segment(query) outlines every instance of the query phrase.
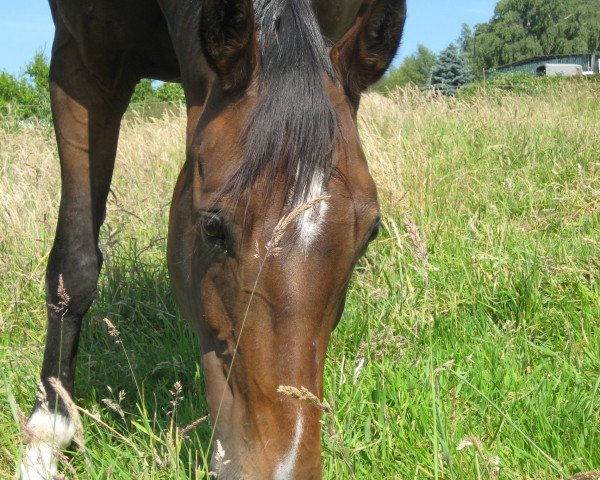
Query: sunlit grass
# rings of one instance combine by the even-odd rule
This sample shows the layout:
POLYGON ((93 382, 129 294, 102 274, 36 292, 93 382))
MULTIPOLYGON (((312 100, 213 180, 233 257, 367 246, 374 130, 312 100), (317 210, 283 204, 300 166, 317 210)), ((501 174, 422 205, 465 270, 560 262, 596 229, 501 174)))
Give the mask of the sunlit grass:
MULTIPOLYGON (((600 155, 598 147, 600 96, 591 84, 567 83, 547 95, 478 96, 467 102, 425 97, 409 89, 390 99, 371 94, 364 99, 359 117, 364 147, 378 185, 384 216, 383 231, 355 273, 342 321, 331 339, 325 376, 325 401, 335 415, 336 441, 323 429, 324 478, 379 478, 402 479, 552 479, 600 468, 600 155)), ((203 462, 211 431, 206 421, 182 435, 181 430, 207 413, 196 337, 177 313, 168 283, 165 255, 166 225, 172 187, 184 157, 184 113, 176 111, 156 120, 129 116, 122 133, 116 173, 101 243, 106 258, 98 298, 87 317, 80 350, 75 401, 84 409, 85 453, 75 450, 68 458, 79 478, 201 478, 209 472, 203 462), (103 319, 108 318, 120 332, 119 345, 110 337, 103 319), (181 395, 173 388, 180 381, 181 395)), ((26 414, 33 403, 44 338, 43 274, 52 239, 59 196, 59 175, 53 138, 47 129, 0 130, 0 305, 0 478, 11 477, 21 450, 19 408, 26 414)), ((63 474, 74 479, 74 473, 63 465, 63 474)))

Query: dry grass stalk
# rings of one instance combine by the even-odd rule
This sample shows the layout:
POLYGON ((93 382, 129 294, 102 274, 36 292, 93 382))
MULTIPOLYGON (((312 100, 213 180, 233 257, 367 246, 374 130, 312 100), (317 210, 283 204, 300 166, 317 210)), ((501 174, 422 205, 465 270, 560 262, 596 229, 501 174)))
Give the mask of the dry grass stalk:
POLYGON ((155 447, 153 450, 154 454, 154 458, 156 465, 159 470, 163 470, 165 467, 165 465, 158 451, 157 451, 155 447))
POLYGON ((180 381, 176 381, 174 384, 173 389, 168 391, 172 398, 169 402, 171 408, 167 411, 167 415, 171 417, 175 414, 178 406, 183 400, 182 389, 182 385, 180 381))
POLYGON ((209 472, 209 477, 218 478, 223 467, 231 462, 231 460, 225 460, 226 453, 220 441, 217 438, 216 443, 214 458, 216 465, 216 471, 209 472))
MULTIPOLYGON (((491 480, 497 479, 500 471, 500 458, 497 456, 489 456, 485 454, 482 443, 476 436, 472 436, 462 440, 461 441, 455 450, 460 451, 470 447, 474 447, 477 454, 481 458, 488 473, 488 477, 491 480)), ((452 361, 445 363, 454 363, 452 361)))
MULTIPOLYGON (((71 463, 69 458, 62 452, 58 449, 56 449, 52 452, 69 471, 73 479, 77 480, 79 478, 75 469, 71 463)), ((60 474, 55 476, 53 480, 57 480, 61 479, 61 477, 67 480, 66 476, 60 474)))
MULTIPOLYGON (((107 407, 115 412, 120 416, 123 421, 125 421, 125 415, 123 409, 122 410, 121 405, 126 395, 126 391, 120 390, 116 401, 112 399, 106 398, 102 399, 102 401, 107 407)), ((110 393, 113 393, 111 387, 107 387, 110 393)))
POLYGON ((454 365, 455 361, 454 359, 451 359, 439 366, 434 369, 434 373, 440 373, 447 370, 451 369, 454 365))
POLYGON ((353 467, 349 459, 349 454, 338 432, 335 417, 330 407, 326 404, 318 399, 319 398, 302 385, 299 389, 297 387, 281 385, 277 388, 277 392, 294 399, 305 401, 318 408, 325 413, 327 421, 320 423, 325 427, 330 438, 350 472, 350 478, 355 479, 353 467))
POLYGON ((394 363, 398 363, 405 355, 405 350, 409 343, 407 338, 401 335, 397 334, 395 328, 390 325, 379 325, 377 329, 370 333, 369 337, 362 341, 359 346, 356 356, 353 377, 353 384, 357 383, 362 370, 367 363, 372 360, 378 362, 385 358, 392 359, 394 363))
POLYGON ((328 406, 324 403, 319 400, 318 397, 311 392, 305 387, 301 385, 300 389, 292 386, 287 386, 281 385, 277 388, 277 392, 292 398, 301 400, 306 401, 311 404, 318 408, 324 412, 329 412, 330 410, 328 406))
POLYGON ((69 394, 63 386, 61 382, 58 378, 52 377, 48 380, 51 386, 62 401, 74 426, 75 431, 74 438, 75 443, 84 451, 85 446, 83 434, 83 428, 80 416, 76 405, 69 394))
POLYGON ((102 322, 106 325, 109 335, 109 336, 113 338, 116 345, 120 345, 121 343, 120 337, 120 333, 114 324, 107 318, 103 318, 102 322))
POLYGON ((47 398, 47 393, 45 388, 41 380, 38 384, 38 390, 36 395, 36 399, 39 406, 43 411, 48 412, 49 412, 49 406, 47 398))
POLYGON ((18 422, 23 436, 23 441, 27 444, 32 443, 33 439, 30 431, 27 425, 28 420, 19 406, 20 405, 16 405, 16 410, 18 422))
POLYGON ((592 471, 588 472, 585 472, 579 473, 570 477, 568 480, 593 480, 600 479, 600 471, 592 471))
POLYGON ((418 228, 411 215, 408 212, 404 214, 404 224, 412 244, 412 249, 413 254, 421 263, 424 269, 424 276, 426 280, 428 277, 427 269, 428 267, 428 254, 425 236, 420 234, 418 228))
POLYGON ((370 351, 374 360, 379 361, 385 357, 394 359, 394 361, 398 361, 403 358, 405 354, 404 350, 408 345, 408 339, 400 334, 396 333, 396 327, 389 325, 385 325, 379 324, 376 330, 370 332, 369 338, 362 341, 359 346, 357 353, 357 358, 366 358, 368 355, 368 351, 370 351))
POLYGON ((59 273, 59 278, 58 287, 57 291, 59 299, 59 306, 65 311, 67 310, 68 304, 70 301, 70 297, 65 289, 64 284, 63 275, 59 273))
POLYGON ((70 297, 67 292, 64 286, 63 275, 59 274, 57 293, 59 301, 58 305, 52 304, 48 304, 48 307, 54 311, 55 313, 64 317, 68 310, 68 305, 70 301, 70 297))
POLYGON ((73 403, 73 405, 79 413, 83 414, 87 416, 102 426, 107 429, 118 438, 124 442, 132 448, 140 457, 144 457, 144 455, 135 445, 132 441, 120 433, 101 419, 99 414, 93 413, 73 403))
POLYGON ((328 195, 321 195, 296 207, 289 213, 280 219, 275 227, 271 238, 265 246, 266 250, 266 257, 279 255, 281 250, 279 244, 289 225, 297 218, 305 212, 314 207, 321 202, 329 200, 331 197, 328 195))
POLYGON ((74 435, 73 440, 78 446, 83 454, 88 469, 91 469, 91 462, 87 454, 83 432, 83 427, 79 413, 79 409, 72 399, 70 395, 66 390, 59 379, 54 377, 48 379, 51 386, 64 404, 70 419, 74 426, 74 435))
POLYGON ((364 366, 366 361, 364 355, 358 355, 355 362, 355 367, 353 375, 353 385, 356 385, 357 382, 361 372, 364 366))
POLYGON ((209 419, 208 415, 206 415, 192 422, 181 430, 179 433, 179 439, 182 441, 188 439, 187 434, 192 430, 202 423, 203 423, 209 419))

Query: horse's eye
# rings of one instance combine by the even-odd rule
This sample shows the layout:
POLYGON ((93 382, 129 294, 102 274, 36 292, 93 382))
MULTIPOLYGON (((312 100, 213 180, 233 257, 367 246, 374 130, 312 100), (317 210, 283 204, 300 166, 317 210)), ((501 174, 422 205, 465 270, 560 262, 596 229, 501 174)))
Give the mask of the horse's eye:
POLYGON ((210 242, 225 247, 226 238, 224 225, 219 217, 215 215, 205 215, 201 220, 200 225, 202 233, 205 239, 210 242))

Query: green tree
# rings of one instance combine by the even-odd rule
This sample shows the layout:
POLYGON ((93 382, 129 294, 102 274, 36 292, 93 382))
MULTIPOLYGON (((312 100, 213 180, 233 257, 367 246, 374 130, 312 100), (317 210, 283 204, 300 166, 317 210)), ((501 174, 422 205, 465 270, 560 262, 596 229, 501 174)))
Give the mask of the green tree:
POLYGON ((440 91, 445 95, 454 95, 459 88, 473 80, 472 76, 464 59, 455 43, 451 43, 445 50, 440 53, 432 70, 432 74, 431 83, 434 88, 440 91))
POLYGON ((463 23, 461 29, 461 33, 456 41, 460 54, 462 55, 473 78, 481 78, 481 73, 478 69, 475 58, 475 37, 473 29, 466 23, 463 23))
MULTIPOLYGON (((6 72, 0 71, 0 115, 9 114, 19 120, 35 117, 39 119, 50 120, 50 100, 48 80, 49 76, 49 63, 47 57, 39 50, 26 65, 23 74, 17 77, 6 72)), ((152 80, 143 79, 137 85, 131 100, 134 103, 161 102, 183 102, 185 98, 181 85, 173 83, 161 83, 157 86, 152 80)))
POLYGON ((586 37, 587 43, 587 53, 600 53, 600 3, 596 0, 580 0, 580 5, 582 28, 586 37))
POLYGON ((411 85, 422 87, 428 85, 430 81, 431 71, 436 60, 436 55, 423 45, 418 45, 417 51, 411 55, 407 57, 399 67, 391 69, 388 73, 377 85, 374 89, 382 93, 386 93, 400 87, 411 85))
POLYGON ((156 94, 159 101, 168 102, 185 102, 185 96, 181 84, 175 83, 165 82, 158 86, 156 90, 156 94))
POLYGON ((34 117, 46 119, 50 119, 50 104, 48 83, 49 67, 48 60, 42 52, 37 52, 32 60, 27 64, 23 75, 16 77, 6 72, 0 72, 0 114, 9 114, 19 119, 34 117))
POLYGON ((36 95, 34 89, 27 83, 26 79, 22 78, 17 79, 12 75, 6 72, 0 72, 0 106, 2 113, 9 111, 16 105, 34 105, 36 102, 36 95))
POLYGON ((149 79, 143 79, 137 84, 131 99, 131 103, 143 103, 147 102, 156 101, 156 92, 152 84, 154 82, 149 79))
POLYGON ((496 5, 494 15, 489 22, 477 25, 475 29, 475 41, 474 62, 479 70, 517 61, 531 56, 591 52, 595 52, 600 44, 600 9, 598 0, 500 0, 496 5))
POLYGON ((153 80, 147 79, 142 79, 137 85, 130 103, 166 102, 171 102, 184 101, 185 97, 181 85, 176 83, 160 83, 157 87, 153 80))
POLYGON ((39 51, 34 55, 34 58, 25 66, 25 74, 40 97, 48 97, 49 93, 49 85, 48 81, 49 77, 49 62, 43 52, 39 51))

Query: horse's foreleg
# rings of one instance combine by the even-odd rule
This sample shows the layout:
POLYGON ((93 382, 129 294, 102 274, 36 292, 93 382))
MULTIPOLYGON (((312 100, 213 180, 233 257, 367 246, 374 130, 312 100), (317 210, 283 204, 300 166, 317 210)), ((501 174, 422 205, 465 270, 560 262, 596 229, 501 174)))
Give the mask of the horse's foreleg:
POLYGON ((52 109, 61 167, 62 184, 60 209, 54 244, 49 257, 46 274, 47 334, 41 374, 40 392, 28 424, 29 441, 21 468, 21 476, 26 479, 47 479, 56 473, 56 462, 53 449, 67 447, 73 439, 74 427, 65 404, 49 380, 56 377, 69 395, 73 394, 76 360, 82 319, 94 298, 102 260, 98 245, 99 230, 105 216, 105 206, 112 176, 121 119, 131 96, 135 81, 125 80, 122 72, 116 72, 111 85, 104 85, 86 68, 72 39, 58 32, 54 42, 50 73, 50 86, 52 109))

